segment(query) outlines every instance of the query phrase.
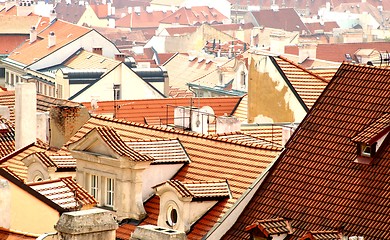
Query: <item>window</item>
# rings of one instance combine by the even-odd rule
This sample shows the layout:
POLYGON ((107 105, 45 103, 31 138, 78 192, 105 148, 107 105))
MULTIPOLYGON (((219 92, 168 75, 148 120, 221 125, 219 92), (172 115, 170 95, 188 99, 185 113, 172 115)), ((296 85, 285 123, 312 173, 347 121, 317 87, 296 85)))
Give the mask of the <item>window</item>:
POLYGON ((96 199, 98 199, 98 195, 99 181, 99 177, 96 175, 91 175, 90 190, 91 195, 96 199))
POLYGON ((106 206, 111 206, 111 208, 114 204, 114 179, 110 178, 106 178, 106 206))
POLYGON ((121 99, 120 84, 114 84, 113 88, 114 92, 114 100, 119 100, 121 99))
POLYGON ((245 87, 246 85, 246 80, 245 82, 246 75, 244 71, 242 71, 241 74, 241 87, 245 87))
POLYGON ((362 144, 364 143, 360 144, 361 151, 360 149, 361 156, 366 157, 373 157, 375 155, 376 149, 376 143, 372 144, 373 145, 366 144, 362 144))
POLYGON ((57 98, 63 98, 63 88, 61 84, 57 84, 57 98))
POLYGON ((10 85, 14 86, 14 74, 11 73, 11 76, 10 85))
POLYGON ((9 77, 10 79, 9 75, 10 76, 9 72, 6 72, 5 82, 8 84, 9 84, 9 79, 10 81, 9 77))
POLYGON ((176 225, 178 220, 178 213, 175 207, 174 209, 174 206, 170 205, 167 210, 167 222, 168 226, 172 227, 176 225))

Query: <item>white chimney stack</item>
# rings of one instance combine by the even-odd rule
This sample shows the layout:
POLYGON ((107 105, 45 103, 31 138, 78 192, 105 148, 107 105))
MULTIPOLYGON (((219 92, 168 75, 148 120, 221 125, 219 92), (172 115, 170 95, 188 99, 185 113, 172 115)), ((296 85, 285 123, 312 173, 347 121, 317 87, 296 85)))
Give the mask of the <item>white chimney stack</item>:
POLYGON ((34 42, 35 40, 36 42, 37 36, 37 31, 35 26, 32 26, 30 30, 30 38, 29 40, 30 44, 34 42))
POLYGON ((54 10, 50 11, 50 15, 49 18, 50 22, 51 22, 56 19, 57 19, 57 14, 55 10, 53 9, 54 10))
POLYGON ((15 88, 15 149, 17 150, 30 144, 36 142, 36 108, 37 104, 36 95, 36 87, 35 83, 18 83, 15 88))
POLYGON ((48 48, 49 48, 55 45, 56 43, 56 38, 55 33, 51 31, 48 36, 48 48))

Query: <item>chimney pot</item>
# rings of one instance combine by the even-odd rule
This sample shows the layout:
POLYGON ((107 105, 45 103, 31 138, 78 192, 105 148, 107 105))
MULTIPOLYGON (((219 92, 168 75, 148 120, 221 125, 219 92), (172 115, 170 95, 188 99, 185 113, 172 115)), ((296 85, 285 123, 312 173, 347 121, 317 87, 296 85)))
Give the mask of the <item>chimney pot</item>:
POLYGON ((116 55, 115 53, 115 60, 123 62, 125 61, 125 54, 121 53, 117 53, 116 55))
POLYGON ((97 54, 102 55, 102 47, 93 47, 92 50, 93 53, 97 54))

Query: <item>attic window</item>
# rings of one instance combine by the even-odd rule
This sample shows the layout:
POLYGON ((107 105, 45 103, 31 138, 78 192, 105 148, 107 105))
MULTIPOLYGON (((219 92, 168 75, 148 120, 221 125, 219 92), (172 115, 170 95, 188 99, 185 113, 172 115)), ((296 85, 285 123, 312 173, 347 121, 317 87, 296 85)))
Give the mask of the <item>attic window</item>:
POLYGON ((167 222, 168 226, 172 227, 176 225, 178 220, 178 213, 176 209, 172 206, 172 205, 168 207, 167 212, 167 222))
POLYGON ((371 145, 367 144, 360 144, 360 155, 364 157, 373 157, 375 155, 376 149, 376 143, 375 143, 371 145))

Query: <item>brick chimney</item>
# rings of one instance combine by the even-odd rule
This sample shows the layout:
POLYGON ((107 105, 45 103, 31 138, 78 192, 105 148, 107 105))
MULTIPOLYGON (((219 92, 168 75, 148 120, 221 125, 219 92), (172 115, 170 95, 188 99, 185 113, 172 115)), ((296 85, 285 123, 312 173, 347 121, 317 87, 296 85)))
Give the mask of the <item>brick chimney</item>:
POLYGON ((36 41, 37 37, 37 31, 35 26, 32 26, 30 30, 30 38, 29 40, 30 44, 36 41))
POLYGON ((54 32, 52 31, 51 31, 48 36, 48 48, 52 47, 52 46, 56 45, 56 37, 54 32))
POLYGON ((72 212, 67 212, 63 213, 54 228, 58 231, 58 239, 86 240, 94 239, 115 240, 116 236, 116 229, 119 227, 112 212, 102 209, 96 208, 92 209, 72 212))
POLYGON ((125 61, 125 54, 121 53, 116 53, 115 56, 115 60, 123 62, 125 61))
POLYGON ((102 53, 102 47, 93 47, 92 50, 93 53, 97 54, 102 55, 103 51, 102 53))
POLYGON ((36 97, 36 87, 35 83, 18 83, 15 88, 15 149, 17 150, 30 144, 36 142, 36 128, 37 124, 36 113, 36 108, 37 104, 36 97))

